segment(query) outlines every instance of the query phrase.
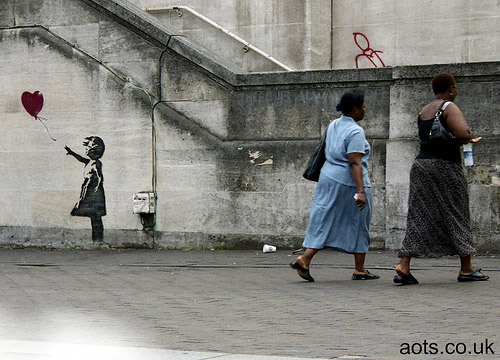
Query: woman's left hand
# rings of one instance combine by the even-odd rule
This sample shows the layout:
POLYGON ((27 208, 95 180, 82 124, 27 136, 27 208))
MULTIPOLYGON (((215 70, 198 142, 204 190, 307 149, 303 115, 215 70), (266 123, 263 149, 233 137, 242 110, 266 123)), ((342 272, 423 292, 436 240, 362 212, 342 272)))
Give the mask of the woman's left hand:
POLYGON ((364 209, 367 201, 365 193, 356 193, 354 197, 355 199, 355 201, 358 206, 360 211, 364 209))

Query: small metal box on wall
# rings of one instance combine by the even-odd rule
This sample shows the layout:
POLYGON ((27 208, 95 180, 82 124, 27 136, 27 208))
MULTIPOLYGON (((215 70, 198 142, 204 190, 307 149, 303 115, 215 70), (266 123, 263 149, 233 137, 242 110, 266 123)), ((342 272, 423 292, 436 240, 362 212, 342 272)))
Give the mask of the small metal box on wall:
POLYGON ((155 196, 154 192, 139 192, 134 194, 133 195, 133 214, 155 214, 155 196))

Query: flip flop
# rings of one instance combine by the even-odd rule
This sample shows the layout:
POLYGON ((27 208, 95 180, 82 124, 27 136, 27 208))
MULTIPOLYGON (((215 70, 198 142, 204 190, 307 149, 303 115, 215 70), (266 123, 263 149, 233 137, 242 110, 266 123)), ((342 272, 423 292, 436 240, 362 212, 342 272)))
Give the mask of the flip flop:
POLYGON ((310 275, 309 270, 310 269, 307 269, 298 264, 298 263, 296 260, 292 262, 291 261, 290 265, 292 268, 297 270, 299 276, 304 279, 310 282, 314 282, 315 281, 313 277, 310 275))
POLYGON ((408 274, 404 275, 396 275, 393 280, 394 282, 395 283, 403 285, 412 285, 417 284, 419 283, 417 279, 409 272, 408 274))
POLYGON ((486 275, 482 273, 482 269, 478 269, 476 270, 470 274, 464 275, 458 275, 457 279, 459 282, 478 281, 484 281, 489 279, 489 276, 486 275))

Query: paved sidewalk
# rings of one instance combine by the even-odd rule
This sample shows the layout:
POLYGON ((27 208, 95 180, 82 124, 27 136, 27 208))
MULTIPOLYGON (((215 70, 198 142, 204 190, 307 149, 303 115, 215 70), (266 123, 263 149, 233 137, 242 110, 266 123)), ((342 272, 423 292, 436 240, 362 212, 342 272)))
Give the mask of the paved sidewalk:
POLYGON ((392 283, 393 267, 398 259, 393 252, 370 252, 367 257, 367 267, 382 278, 374 281, 351 281, 353 256, 327 251, 318 254, 310 271, 317 281, 307 284, 287 264, 296 257, 286 250, 265 254, 259 251, 159 251, 139 250, 51 251, 2 249, 0 253, 0 320, 0 359, 124 359, 167 359, 190 360, 200 359, 249 360, 309 358, 324 359, 482 359, 495 358, 500 352, 499 298, 500 256, 475 257, 474 264, 492 277, 485 283, 457 283, 459 258, 412 260, 412 272, 422 284, 414 286, 397 286, 392 283), (415 356, 405 356, 406 352, 413 352, 415 356), (482 355, 472 356, 482 350, 482 355))
POLYGON ((44 341, 4 341, 0 340, 0 359, 5 360, 34 359, 39 360, 80 360, 146 360, 206 360, 212 359, 223 360, 310 360, 310 358, 304 358, 269 356, 263 356, 243 354, 232 354, 216 352, 205 352, 173 350, 152 348, 110 346, 68 343, 52 343, 44 341))

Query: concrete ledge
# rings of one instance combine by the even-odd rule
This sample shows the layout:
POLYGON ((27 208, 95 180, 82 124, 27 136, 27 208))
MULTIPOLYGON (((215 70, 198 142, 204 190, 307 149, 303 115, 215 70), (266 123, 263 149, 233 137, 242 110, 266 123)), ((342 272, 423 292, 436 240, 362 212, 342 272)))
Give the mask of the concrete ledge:
MULTIPOLYGON (((74 249, 91 249, 102 246, 117 249, 194 249, 259 250, 265 244, 270 244, 282 249, 292 250, 302 248, 303 235, 240 234, 209 233, 193 232, 165 232, 155 231, 104 229, 104 244, 94 243, 91 239, 91 229, 38 228, 6 226, 0 228, 0 247, 13 248, 74 249)), ((384 236, 373 234, 372 239, 371 250, 384 249, 384 236)))
POLYGON ((346 84, 364 82, 378 82, 377 86, 384 81, 392 81, 392 68, 386 67, 387 68, 369 69, 324 70, 308 71, 280 72, 266 73, 237 74, 235 86, 243 86, 296 85, 300 86, 316 84, 346 84))
POLYGON ((463 76, 469 77, 474 76, 486 77, 489 76, 496 76, 500 75, 500 69, 499 62, 479 62, 475 63, 461 63, 429 65, 411 66, 394 66, 392 75, 393 79, 408 79, 431 78, 436 74, 445 72, 453 74, 456 78, 463 76))
MULTIPOLYGON (((69 249, 73 248, 90 249, 101 246, 91 241, 91 229, 75 229, 30 227, 4 226, 0 228, 0 247, 19 248, 69 249)), ((123 230, 105 229, 104 234, 104 242, 103 246, 114 248, 141 248, 150 249, 154 247, 153 233, 139 230, 123 230)))

